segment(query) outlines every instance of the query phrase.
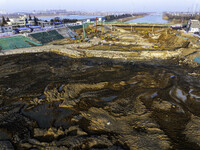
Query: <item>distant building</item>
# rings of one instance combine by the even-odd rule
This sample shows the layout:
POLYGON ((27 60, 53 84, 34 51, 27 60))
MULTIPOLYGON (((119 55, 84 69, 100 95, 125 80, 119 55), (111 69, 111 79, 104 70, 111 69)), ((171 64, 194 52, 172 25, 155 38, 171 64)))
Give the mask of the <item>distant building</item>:
POLYGON ((12 18, 8 19, 10 20, 8 23, 7 21, 8 25, 13 26, 13 28, 23 27, 28 26, 34 26, 35 24, 34 20, 29 20, 29 19, 25 14, 24 16, 20 16, 20 18, 12 18))
POLYGON ((98 20, 100 22, 105 22, 106 20, 106 18, 104 17, 99 17, 98 20))
POLYGON ((200 33, 200 24, 199 20, 189 20, 187 26, 187 31, 191 33, 200 33))
POLYGON ((0 26, 0 33, 3 33, 12 32, 13 30, 12 26, 0 26))
POLYGON ((16 32, 21 33, 29 33, 33 30, 27 27, 21 27, 23 28, 19 28, 15 29, 16 32))
POLYGON ((83 21, 77 21, 76 24, 78 25, 82 25, 83 23, 83 21))
POLYGON ((39 21, 38 20, 38 25, 42 27, 47 27, 51 26, 51 22, 39 21))
POLYGON ((41 26, 29 26, 29 28, 30 28, 32 32, 41 31, 42 31, 42 30, 41 26))
POLYGON ((91 23, 95 23, 97 19, 97 23, 98 22, 105 22, 106 18, 104 17, 98 17, 96 20, 96 18, 87 19, 87 21, 85 22, 91 23))
POLYGON ((19 18, 11 18, 9 19, 10 21, 9 20, 8 25, 15 27, 13 28, 18 27, 24 27, 26 24, 25 18, 21 17, 19 18))
POLYGON ((87 21, 85 22, 92 23, 96 22, 96 18, 90 18, 92 19, 87 19, 87 21))

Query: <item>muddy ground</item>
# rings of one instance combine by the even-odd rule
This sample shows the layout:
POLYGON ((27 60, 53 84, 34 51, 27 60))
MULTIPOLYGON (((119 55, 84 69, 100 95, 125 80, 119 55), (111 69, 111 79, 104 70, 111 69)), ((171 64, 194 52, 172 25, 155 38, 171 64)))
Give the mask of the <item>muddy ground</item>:
POLYGON ((193 68, 185 66, 181 66, 175 60, 171 61, 145 62, 121 61, 99 58, 81 58, 77 59, 59 55, 52 53, 37 53, 35 54, 28 54, 1 56, 0 67, 0 149, 16 149, 20 150, 27 149, 37 150, 44 149, 64 149, 106 149, 114 150, 129 149, 186 149, 200 149, 200 109, 200 82, 199 77, 189 75, 193 72, 198 72, 199 67, 193 68))

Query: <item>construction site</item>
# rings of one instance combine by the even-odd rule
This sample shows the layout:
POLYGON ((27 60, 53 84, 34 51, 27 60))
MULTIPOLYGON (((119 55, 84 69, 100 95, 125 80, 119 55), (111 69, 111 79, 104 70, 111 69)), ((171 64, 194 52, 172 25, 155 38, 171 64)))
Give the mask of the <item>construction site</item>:
POLYGON ((186 33, 182 30, 174 30, 168 25, 150 24, 100 23, 84 25, 80 28, 74 29, 64 28, 45 32, 28 34, 24 36, 17 36, 7 39, 0 39, 1 50, 0 55, 0 106, 0 147, 12 149, 42 149, 63 150, 70 149, 97 150, 101 149, 108 150, 137 150, 157 149, 166 150, 179 149, 183 150, 194 149, 200 149, 199 133, 200 129, 200 113, 199 109, 200 91, 200 64, 198 63, 200 54, 200 40, 198 36, 186 33), (6 40, 12 41, 13 44, 6 45, 6 40))
POLYGON ((85 25, 81 28, 74 29, 72 30, 66 27, 54 30, 43 32, 34 33, 28 34, 24 36, 17 36, 5 38, 0 38, 0 44, 2 53, 0 55, 12 54, 24 52, 29 52, 51 51, 59 53, 65 53, 65 55, 73 55, 78 58, 83 57, 90 57, 91 54, 94 57, 101 57, 97 55, 103 55, 103 53, 107 53, 109 55, 105 55, 102 57, 108 58, 113 58, 109 54, 117 56, 116 58, 123 59, 134 59, 134 61, 139 60, 155 58, 161 59, 165 59, 177 57, 183 59, 189 63, 191 60, 191 65, 196 65, 195 61, 192 62, 193 58, 198 57, 199 52, 197 50, 200 46, 199 38, 200 37, 188 34, 183 30, 173 30, 170 26, 166 25, 153 25, 155 24, 147 25, 141 25, 121 24, 112 23, 108 24, 89 24, 85 25), (12 42, 12 44, 6 45, 8 40, 12 42), (123 57, 119 56, 123 54, 123 57), (30 49, 26 48, 33 47, 30 49), (71 54, 71 49, 73 51, 71 54))

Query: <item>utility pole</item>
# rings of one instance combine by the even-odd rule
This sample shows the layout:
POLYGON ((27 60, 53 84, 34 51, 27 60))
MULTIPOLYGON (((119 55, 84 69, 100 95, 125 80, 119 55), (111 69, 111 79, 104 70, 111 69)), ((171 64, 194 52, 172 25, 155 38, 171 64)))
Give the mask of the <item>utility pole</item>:
POLYGON ((154 35, 154 24, 152 27, 152 35, 154 35))
POLYGON ((96 16, 96 34, 97 32, 97 20, 98 18, 96 16))
POLYGON ((86 39, 85 26, 85 24, 83 24, 83 35, 84 39, 86 39))
POLYGON ((102 21, 102 35, 103 33, 103 19, 102 21))

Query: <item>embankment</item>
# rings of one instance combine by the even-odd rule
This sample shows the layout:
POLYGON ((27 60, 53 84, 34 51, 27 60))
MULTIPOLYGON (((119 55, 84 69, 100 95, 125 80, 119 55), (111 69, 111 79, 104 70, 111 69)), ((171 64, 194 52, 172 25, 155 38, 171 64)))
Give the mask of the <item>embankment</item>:
POLYGON ((144 14, 146 15, 133 16, 125 18, 116 19, 109 22, 125 22, 135 19, 144 17, 150 14, 144 14))
MULTIPOLYGON (((83 49, 79 50, 75 49, 71 49, 73 48, 75 44, 71 44, 71 45, 66 46, 50 45, 38 47, 26 48, 14 50, 4 51, 3 50, 0 54, 0 56, 9 55, 19 54, 32 53, 51 52, 52 52, 63 55, 69 56, 75 58, 97 57, 102 58, 116 59, 133 60, 137 60, 156 59, 163 59, 163 60, 175 57, 178 57, 181 53, 182 52, 178 50, 170 51, 147 51, 149 50, 143 51, 135 51, 131 52, 119 51, 115 51, 95 50, 91 50, 83 49)), ((88 45, 88 43, 84 43, 87 45, 88 45)))

